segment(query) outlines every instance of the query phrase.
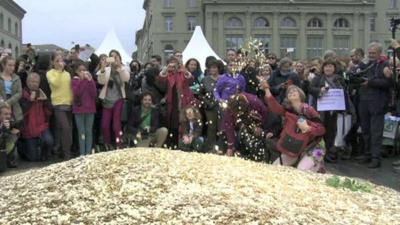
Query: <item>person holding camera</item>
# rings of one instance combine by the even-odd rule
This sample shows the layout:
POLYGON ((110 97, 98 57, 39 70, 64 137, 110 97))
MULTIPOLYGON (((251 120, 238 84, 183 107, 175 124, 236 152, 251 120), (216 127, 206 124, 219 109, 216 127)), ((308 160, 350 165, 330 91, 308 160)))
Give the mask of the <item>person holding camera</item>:
POLYGON ((12 109, 7 103, 3 102, 0 105, 0 160, 0 164, 1 162, 0 168, 6 168, 4 167, 13 168, 17 168, 17 163, 15 159, 15 146, 19 136, 18 136, 20 132, 15 122, 12 117, 12 109), (5 163, 6 165, 2 164, 5 163))
POLYGON ((61 147, 62 151, 61 157, 65 160, 69 160, 71 157, 72 135, 72 117, 71 108, 73 99, 73 95, 71 85, 71 77, 70 73, 65 70, 65 63, 62 55, 58 54, 54 54, 52 57, 52 69, 48 71, 46 75, 51 91, 51 102, 53 107, 55 119, 56 129, 57 129, 56 133, 55 138, 56 139, 54 149, 55 153, 58 153, 58 148, 61 147))
POLYGON ((147 147, 151 146, 156 147, 162 147, 167 137, 168 133, 168 129, 164 127, 159 128, 159 118, 160 116, 158 108, 154 107, 153 102, 153 97, 151 93, 147 92, 142 94, 141 99, 141 106, 133 106, 131 113, 129 117, 127 126, 130 133, 134 137, 136 146, 141 147, 147 147))
POLYGON ((24 114, 23 125, 21 132, 21 148, 18 148, 18 152, 21 156, 29 161, 34 161, 47 160, 49 154, 54 143, 53 137, 49 128, 49 123, 52 113, 50 103, 46 95, 40 88, 40 82, 41 78, 39 74, 35 73, 30 73, 27 78, 27 87, 24 88, 22 97, 20 103, 24 114))
POLYGON ((268 81, 270 85, 271 89, 270 89, 272 94, 277 98, 278 102, 282 103, 283 99, 284 100, 287 87, 293 84, 297 86, 300 86, 300 80, 298 76, 295 72, 292 71, 292 60, 286 57, 280 60, 279 64, 279 68, 273 72, 273 73, 268 81))
POLYGON ((181 110, 185 107, 189 105, 193 105, 197 103, 193 93, 190 88, 194 81, 194 76, 179 64, 179 59, 172 57, 167 60, 167 66, 163 68, 159 75, 156 79, 156 83, 161 90, 166 90, 165 101, 167 105, 167 118, 165 118, 168 124, 167 127, 172 136, 169 144, 174 148, 178 146, 179 128, 179 115, 181 110))
POLYGON ((359 92, 360 97, 359 108, 360 120, 364 142, 364 155, 357 158, 362 163, 368 163, 368 168, 376 168, 381 166, 381 153, 384 125, 384 118, 390 99, 390 90, 393 85, 392 75, 387 60, 381 57, 382 51, 382 45, 377 42, 372 42, 368 48, 368 55, 369 61, 367 65, 370 68, 363 79, 365 80, 361 85, 359 92))
POLYGON ((130 75, 129 73, 122 63, 122 59, 120 53, 115 50, 111 50, 107 59, 101 62, 100 69, 97 73, 98 78, 98 82, 100 85, 104 85, 100 92, 99 97, 102 101, 103 108, 102 117, 102 127, 104 142, 107 149, 112 149, 111 128, 111 124, 113 127, 116 147, 122 147, 122 134, 121 115, 124 103, 124 99, 126 98, 125 87, 125 83, 129 82, 130 75))
POLYGON ((74 100, 73 102, 72 111, 74 115, 77 128, 78 132, 80 154, 81 156, 91 154, 92 150, 93 138, 93 126, 94 118, 96 111, 96 104, 97 92, 96 85, 90 73, 83 62, 77 63, 73 66, 75 74, 72 81, 72 87, 74 100))

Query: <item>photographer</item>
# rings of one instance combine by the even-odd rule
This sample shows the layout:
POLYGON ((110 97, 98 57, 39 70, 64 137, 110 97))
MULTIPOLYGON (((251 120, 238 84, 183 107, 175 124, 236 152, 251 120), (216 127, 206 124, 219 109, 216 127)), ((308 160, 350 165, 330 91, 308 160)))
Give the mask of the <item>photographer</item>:
POLYGON ((292 60, 288 58, 282 58, 280 61, 278 69, 274 71, 271 77, 268 82, 270 85, 272 94, 276 97, 279 103, 282 103, 285 97, 287 87, 291 85, 301 86, 300 85, 300 80, 297 74, 292 71, 292 60))
POLYGON ((21 142, 21 148, 18 146, 18 153, 24 158, 30 161, 38 161, 47 159, 54 142, 49 127, 49 123, 51 115, 51 109, 50 102, 44 92, 40 88, 40 75, 36 73, 30 73, 27 78, 27 87, 24 88, 22 97, 20 101, 21 106, 24 113, 23 126, 21 133, 22 137, 21 142))
POLYGON ((195 104, 196 102, 194 95, 190 88, 194 81, 194 76, 179 64, 179 60, 174 57, 170 57, 167 62, 167 66, 163 68, 159 75, 156 79, 156 84, 160 90, 166 90, 165 100, 167 105, 167 118, 164 119, 167 121, 167 127, 169 131, 172 135, 170 144, 173 147, 178 146, 179 120, 179 115, 181 110, 187 106, 195 104))
POLYGON ((96 104, 97 92, 96 85, 90 73, 83 62, 77 62, 73 65, 74 71, 74 76, 72 80, 72 87, 74 99, 72 110, 75 120, 78 133, 80 154, 81 156, 91 154, 92 150, 93 138, 93 127, 94 119, 96 111, 96 104))
POLYGON ((359 108, 363 139, 365 144, 364 149, 364 154, 362 157, 358 157, 361 163, 369 163, 367 168, 375 168, 380 167, 381 161, 381 152, 384 124, 384 118, 390 98, 390 88, 393 86, 392 73, 389 68, 388 62, 381 58, 382 50, 382 44, 374 42, 369 45, 368 54, 369 61, 367 65, 372 67, 367 72, 363 82, 359 90, 360 98, 359 108))
POLYGON ((133 136, 136 141, 136 146, 145 147, 153 146, 156 147, 162 147, 167 137, 168 133, 167 128, 159 128, 159 116, 160 118, 159 110, 153 106, 153 98, 151 93, 144 93, 141 98, 141 106, 137 106, 132 108, 130 116, 127 124, 129 133, 133 136))
POLYGON ((122 142, 121 115, 125 97, 126 99, 125 87, 125 83, 129 81, 130 75, 123 65, 121 56, 119 52, 115 50, 111 50, 109 54, 109 58, 101 63, 100 69, 97 73, 99 84, 104 85, 100 92, 99 97, 102 101, 103 108, 102 117, 102 128, 104 140, 107 149, 112 149, 111 130, 110 131, 111 124, 113 127, 114 135, 117 147, 121 147, 122 142))
MULTIPOLYGON (((10 106, 6 103, 1 103, 0 106, 0 150, 2 154, 6 154, 6 160, 8 169, 9 168, 16 168, 17 164, 15 158, 15 145, 18 139, 19 129, 15 128, 16 124, 13 122, 12 115, 12 111, 10 106)), ((0 166, 0 167, 4 168, 4 165, 0 166)))
POLYGON ((26 88, 27 84, 26 85, 27 79, 28 73, 29 73, 31 69, 31 65, 28 64, 26 60, 22 58, 18 58, 16 61, 15 68, 16 73, 19 77, 21 81, 22 88, 26 88))

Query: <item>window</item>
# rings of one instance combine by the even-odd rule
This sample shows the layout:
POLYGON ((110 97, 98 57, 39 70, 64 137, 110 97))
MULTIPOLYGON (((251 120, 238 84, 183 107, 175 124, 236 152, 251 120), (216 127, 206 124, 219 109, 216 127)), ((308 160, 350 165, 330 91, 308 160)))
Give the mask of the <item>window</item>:
POLYGON ((350 48, 350 37, 348 36, 335 36, 334 39, 334 46, 333 50, 336 51, 337 55, 342 56, 346 56, 349 54, 350 48))
POLYGON ((389 10, 390 9, 397 9, 397 5, 398 1, 396 0, 390 0, 389 10))
POLYGON ((309 36, 307 42, 307 57, 310 58, 321 57, 323 53, 323 37, 321 36, 309 36))
POLYGON ((334 27, 337 28, 348 28, 350 27, 349 24, 348 20, 344 18, 341 18, 337 19, 334 23, 334 27))
POLYGON ((4 48, 5 47, 5 43, 3 39, 2 41, 1 39, 0 46, 4 48))
POLYGON ((262 43, 261 49, 262 49, 264 53, 268 53, 269 51, 270 42, 271 40, 270 35, 255 35, 254 38, 262 43))
POLYGON ((322 26, 322 21, 320 19, 316 18, 313 18, 308 22, 307 26, 311 28, 321 28, 322 26))
POLYGON ((194 16, 189 16, 188 19, 188 31, 194 31, 196 26, 197 26, 197 18, 194 16))
POLYGON ((280 49, 281 57, 289 56, 290 57, 294 57, 296 54, 296 43, 297 41, 296 36, 282 36, 281 38, 280 49))
POLYGON ((371 16, 369 19, 370 23, 370 31, 374 32, 376 29, 376 21, 375 16, 371 16))
POLYGON ((164 50, 164 54, 165 62, 172 54, 173 56, 174 48, 171 44, 166 44, 168 45, 165 45, 164 50))
POLYGON ((242 35, 227 35, 225 39, 226 41, 226 49, 233 49, 237 50, 243 46, 244 40, 242 35))
POLYGON ((242 22, 239 18, 235 17, 230 17, 232 18, 229 18, 226 24, 226 27, 231 28, 243 27, 243 23, 242 22))
POLYGON ((1 12, 0 17, 0 29, 4 29, 4 16, 1 12))
POLYGON ((188 6, 189 8, 193 8, 197 7, 197 0, 188 0, 188 6))
POLYGON ((164 0, 164 8, 172 8, 173 6, 173 0, 164 0))
POLYGON ((15 34, 18 38, 18 32, 19 34, 18 29, 18 23, 16 21, 14 28, 15 30, 15 34))
POLYGON ((8 31, 11 32, 11 20, 12 19, 8 18, 8 31))
POLYGON ((289 17, 284 18, 281 22, 281 26, 284 27, 296 27, 297 25, 295 20, 289 17))
POLYGON ((260 17, 256 19, 255 22, 255 27, 260 28, 265 27, 269 27, 269 23, 268 20, 262 17, 260 17))
POLYGON ((12 50, 12 44, 10 42, 8 45, 8 49, 12 50))
POLYGON ((169 16, 165 17, 165 27, 167 32, 172 32, 173 30, 173 17, 169 16))
POLYGON ((15 48, 15 56, 19 56, 19 49, 17 45, 15 48))

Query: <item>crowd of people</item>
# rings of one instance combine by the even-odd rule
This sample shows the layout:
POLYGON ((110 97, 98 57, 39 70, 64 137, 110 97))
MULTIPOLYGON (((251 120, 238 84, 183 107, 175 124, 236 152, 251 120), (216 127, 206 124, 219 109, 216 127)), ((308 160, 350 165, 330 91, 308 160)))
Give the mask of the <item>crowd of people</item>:
MULTIPOLYGON (((384 154, 382 145, 385 114, 399 115, 399 99, 397 95, 396 72, 393 68, 393 59, 383 55, 383 46, 375 41, 369 45, 366 57, 363 48, 352 49, 349 57, 339 57, 330 49, 320 58, 293 61, 289 56, 279 59, 275 53, 264 53, 264 61, 254 59, 240 51, 229 49, 223 62, 212 56, 207 58, 204 66, 196 58, 182 62, 182 51, 175 51, 163 65, 160 55, 153 55, 148 63, 132 60, 128 66, 124 64, 118 51, 113 50, 107 54, 98 55, 92 54, 86 62, 79 58, 80 48, 73 48, 65 55, 61 50, 50 54, 36 54, 29 45, 26 53, 16 59, 6 53, 1 54, 0 102, 0 170, 16 167, 16 155, 27 161, 45 161, 54 156, 67 160, 73 157, 131 147, 157 147, 241 157, 251 160, 296 167, 300 169, 318 172, 324 172, 324 162, 337 163, 338 159, 354 159, 370 168, 379 168, 384 154), (344 108, 319 110, 319 104, 332 90, 341 90, 344 108)), ((392 46, 400 57, 400 43, 393 41, 392 46)), ((400 162, 394 162, 395 171, 400 172, 400 162)))

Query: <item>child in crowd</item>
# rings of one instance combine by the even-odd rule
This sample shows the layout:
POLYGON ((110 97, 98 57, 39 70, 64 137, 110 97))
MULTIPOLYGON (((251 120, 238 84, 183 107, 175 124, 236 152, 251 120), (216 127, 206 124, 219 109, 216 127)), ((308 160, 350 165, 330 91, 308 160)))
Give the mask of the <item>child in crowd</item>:
MULTIPOLYGON (((18 136, 20 132, 16 127, 16 123, 12 117, 12 111, 10 106, 6 103, 1 103, 0 106, 0 150, 2 155, 6 155, 6 163, 8 168, 16 168, 17 164, 15 158, 15 146, 18 139, 18 136)), ((4 168, 4 165, 0 166, 4 168)))
POLYGON ((74 115, 78 131, 79 140, 80 156, 91 154, 92 150, 93 138, 93 126, 94 118, 96 110, 96 104, 97 92, 96 85, 91 75, 86 68, 85 64, 83 62, 77 63, 73 66, 75 75, 72 81, 72 85, 74 101, 73 102, 72 111, 74 115))
POLYGON ((30 73, 27 78, 27 87, 24 88, 20 104, 24 113, 23 126, 21 133, 22 134, 21 145, 19 145, 18 150, 22 157, 30 161, 46 160, 50 152, 54 142, 49 127, 49 123, 51 115, 51 107, 48 98, 40 88, 40 82, 41 78, 39 74, 35 73, 30 73))
POLYGON ((201 151, 203 146, 204 140, 202 136, 201 137, 202 132, 202 128, 201 115, 198 108, 191 106, 187 106, 183 111, 181 116, 182 120, 181 125, 182 137, 179 143, 179 148, 184 151, 201 151))

